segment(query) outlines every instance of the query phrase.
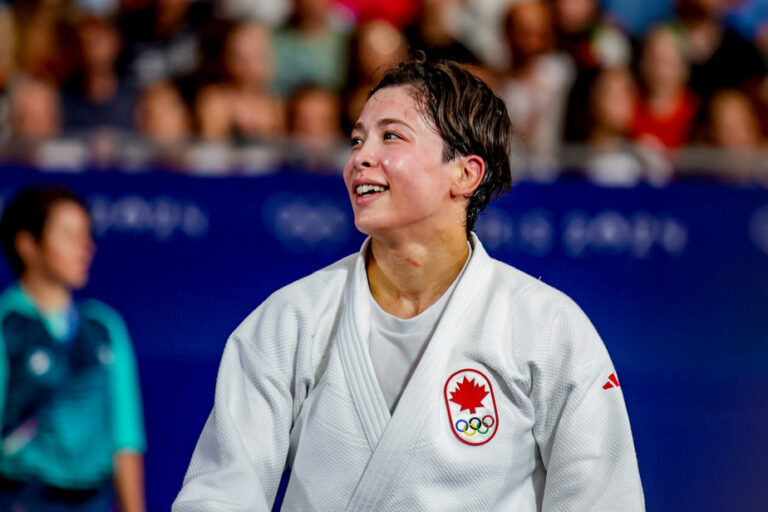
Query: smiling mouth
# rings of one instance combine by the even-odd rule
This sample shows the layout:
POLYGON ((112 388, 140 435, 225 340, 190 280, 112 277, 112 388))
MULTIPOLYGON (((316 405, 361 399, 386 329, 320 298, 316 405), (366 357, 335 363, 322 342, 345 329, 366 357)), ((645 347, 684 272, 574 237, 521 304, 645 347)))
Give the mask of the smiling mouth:
POLYGON ((365 184, 367 185, 360 185, 355 188, 356 195, 361 196, 365 196, 380 192, 384 192, 384 191, 388 190, 388 187, 377 185, 365 184))

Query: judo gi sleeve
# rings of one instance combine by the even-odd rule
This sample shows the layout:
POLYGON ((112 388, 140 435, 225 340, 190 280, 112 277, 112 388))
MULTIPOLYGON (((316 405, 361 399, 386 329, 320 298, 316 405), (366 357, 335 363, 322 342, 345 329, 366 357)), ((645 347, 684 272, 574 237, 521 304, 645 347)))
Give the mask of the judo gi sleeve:
POLYGON ((574 309, 559 312, 552 324, 552 334, 549 350, 551 354, 541 375, 547 375, 539 384, 537 440, 546 470, 546 476, 542 506, 542 512, 582 512, 586 510, 597 512, 639 512, 645 510, 643 493, 627 411, 615 371, 604 345, 588 318, 574 304, 574 309))
POLYGON ((285 313, 263 304, 240 325, 228 340, 222 358, 217 379, 214 406, 197 444, 181 490, 172 508, 173 512, 244 511, 271 511, 288 455, 293 401, 291 390, 291 382, 293 377, 292 354, 295 349, 296 328, 291 326, 292 320, 285 318, 285 313))

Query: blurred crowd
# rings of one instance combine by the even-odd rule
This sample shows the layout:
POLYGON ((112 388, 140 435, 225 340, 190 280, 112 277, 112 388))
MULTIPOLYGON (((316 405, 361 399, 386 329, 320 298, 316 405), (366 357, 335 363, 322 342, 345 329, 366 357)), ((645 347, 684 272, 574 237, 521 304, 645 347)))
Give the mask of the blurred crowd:
POLYGON ((546 177, 547 171, 572 166, 585 167, 594 179, 604 183, 665 182, 679 168, 725 168, 735 179, 750 180, 768 174, 768 0, 373 0, 0 0, 0 158, 6 162, 25 162, 43 166, 160 168, 209 173, 255 173, 285 165, 329 172, 340 169, 346 152, 345 136, 382 70, 420 50, 429 58, 448 58, 461 62, 489 84, 506 102, 516 130, 515 162, 546 177))

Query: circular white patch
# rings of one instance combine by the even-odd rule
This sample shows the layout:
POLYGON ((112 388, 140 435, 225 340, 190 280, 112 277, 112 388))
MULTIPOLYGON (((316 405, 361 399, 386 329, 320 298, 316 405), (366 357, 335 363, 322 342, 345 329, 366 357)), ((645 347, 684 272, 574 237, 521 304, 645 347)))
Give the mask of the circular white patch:
POLYGON ((31 373, 37 376, 41 376, 47 373, 50 369, 52 365, 52 359, 48 350, 42 348, 38 348, 28 357, 28 368, 31 373))
POLYGON ((97 352, 97 356, 99 360, 102 365, 108 365, 114 362, 114 353, 108 345, 104 344, 99 347, 97 352))

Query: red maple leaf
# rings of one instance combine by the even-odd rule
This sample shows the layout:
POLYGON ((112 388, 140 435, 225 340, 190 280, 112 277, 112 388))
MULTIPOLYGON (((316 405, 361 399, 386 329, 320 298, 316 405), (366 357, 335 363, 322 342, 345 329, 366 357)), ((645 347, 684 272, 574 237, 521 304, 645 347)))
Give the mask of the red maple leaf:
POLYGON ((456 403, 461 406, 460 412, 468 408, 470 413, 474 414, 477 408, 483 408, 482 401, 488 394, 484 386, 479 386, 475 383, 474 379, 470 380, 465 376, 463 381, 459 383, 455 391, 451 392, 451 396, 450 401, 456 403))

